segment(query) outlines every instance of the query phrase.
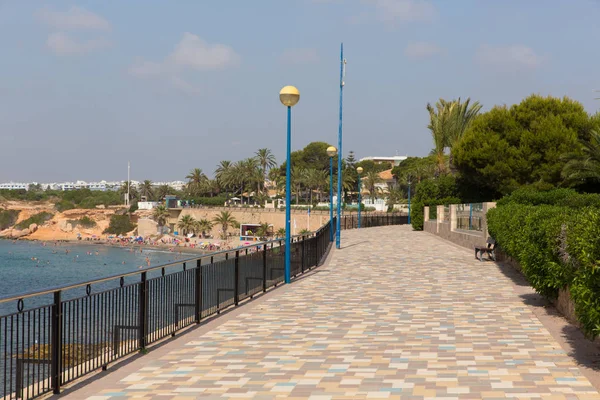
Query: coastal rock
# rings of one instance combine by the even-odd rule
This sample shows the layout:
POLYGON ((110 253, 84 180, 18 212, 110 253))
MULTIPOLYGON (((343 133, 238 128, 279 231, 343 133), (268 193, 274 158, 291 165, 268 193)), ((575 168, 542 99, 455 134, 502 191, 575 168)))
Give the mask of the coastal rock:
POLYGON ((0 237, 7 238, 12 236, 12 229, 10 228, 2 231, 0 231, 0 237))
POLYGON ((29 225, 29 229, 30 233, 34 233, 38 229, 38 225, 34 223, 33 223, 29 225))
POLYGON ((16 239, 24 236, 29 235, 30 232, 29 229, 20 230, 16 229, 13 229, 11 235, 12 238, 16 239))
POLYGON ((64 232, 72 232, 73 230, 73 225, 65 220, 61 220, 60 222, 59 220, 59 229, 64 232))

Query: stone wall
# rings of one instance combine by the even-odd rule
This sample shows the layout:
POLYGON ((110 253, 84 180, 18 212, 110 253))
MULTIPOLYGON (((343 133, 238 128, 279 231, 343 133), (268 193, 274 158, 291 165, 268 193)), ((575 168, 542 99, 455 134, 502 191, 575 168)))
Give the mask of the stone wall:
MULTIPOLYGON (((263 212, 259 209, 245 208, 241 209, 229 208, 228 210, 239 223, 248 223, 252 224, 267 223, 273 225, 273 231, 275 232, 281 228, 285 228, 285 211, 269 212, 263 212)), ((291 226, 292 234, 299 234, 301 230, 305 229, 315 231, 329 221, 329 213, 317 213, 311 212, 311 216, 306 211, 299 213, 293 212, 291 215, 291 226)), ((170 209, 170 216, 166 225, 174 224, 185 215, 190 215, 196 220, 206 219, 212 221, 221 211, 220 209, 204 208, 186 208, 176 212, 170 209)), ((221 225, 215 225, 210 233, 216 238, 220 237, 221 225)), ((239 230, 231 227, 227 230, 235 236, 239 235, 239 230)))

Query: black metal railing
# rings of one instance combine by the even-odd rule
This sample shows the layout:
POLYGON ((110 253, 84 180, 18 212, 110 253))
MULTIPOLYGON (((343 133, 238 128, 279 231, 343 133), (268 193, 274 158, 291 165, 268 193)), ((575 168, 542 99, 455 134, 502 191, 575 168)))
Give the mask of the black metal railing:
MULTIPOLYGON (((223 310, 276 286, 284 280, 285 240, 276 240, 231 250, 226 250, 155 267, 68 286, 44 290, 0 299, 0 399, 30 399, 50 392, 59 393, 62 386, 133 353, 143 351, 146 347, 223 310)), ((291 275, 295 277, 319 265, 330 249, 329 234, 330 224, 327 223, 317 231, 306 235, 293 237, 291 241, 291 275)), ((406 217, 395 215, 364 215, 360 224, 365 227, 406 223, 406 217)), ((343 216, 341 222, 342 229, 352 229, 356 224, 356 216, 343 216)))
MULTIPOLYGON (((395 225, 408 224, 408 216, 406 215, 392 213, 378 214, 371 214, 365 213, 361 215, 361 228, 375 227, 391 225, 395 225)), ((358 215, 352 215, 342 216, 340 220, 340 230, 357 229, 358 227, 358 215)))

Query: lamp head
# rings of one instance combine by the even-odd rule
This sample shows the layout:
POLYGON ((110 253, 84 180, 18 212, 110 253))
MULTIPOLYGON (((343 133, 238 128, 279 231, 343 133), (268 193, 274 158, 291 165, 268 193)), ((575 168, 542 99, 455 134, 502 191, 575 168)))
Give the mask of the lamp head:
POLYGON ((358 167, 356 170, 359 175, 362 174, 363 170, 363 169, 362 167, 358 167))
POLYGON ((287 107, 291 107, 297 104, 300 98, 300 94, 297 88, 293 86, 286 86, 281 89, 280 94, 280 100, 283 105, 287 107))
POLYGON ((331 146, 327 148, 327 153, 330 158, 334 157, 337 153, 337 149, 333 146, 331 146))

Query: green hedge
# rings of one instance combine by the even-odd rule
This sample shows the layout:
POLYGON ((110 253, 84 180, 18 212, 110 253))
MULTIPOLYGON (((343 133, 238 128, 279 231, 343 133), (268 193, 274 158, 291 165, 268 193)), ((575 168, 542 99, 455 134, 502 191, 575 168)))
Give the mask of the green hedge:
POLYGON ((563 189, 539 194, 516 193, 501 201, 498 206, 487 213, 488 229, 504 252, 518 261, 527 279, 537 292, 551 299, 557 298, 559 289, 569 287, 578 319, 587 335, 594 337, 600 335, 600 239, 600 207, 594 206, 583 207, 571 205, 596 202, 593 195, 579 195, 573 192, 567 193, 563 189))

